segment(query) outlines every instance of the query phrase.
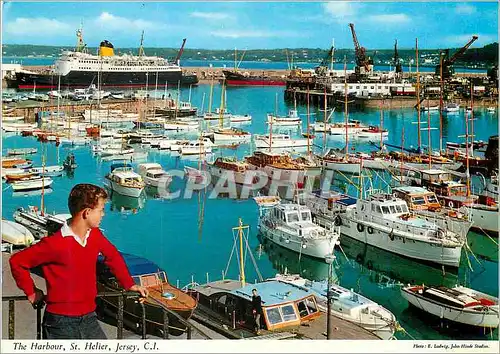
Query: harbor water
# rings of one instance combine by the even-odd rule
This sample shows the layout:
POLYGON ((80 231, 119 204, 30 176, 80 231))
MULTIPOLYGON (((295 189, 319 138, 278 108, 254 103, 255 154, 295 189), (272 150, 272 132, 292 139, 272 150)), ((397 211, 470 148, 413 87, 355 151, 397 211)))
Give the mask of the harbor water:
MULTIPOLYGON (((228 262, 234 242, 233 227, 237 226, 239 217, 249 227, 250 246, 260 271, 264 278, 272 277, 278 272, 298 273, 310 279, 326 279, 330 267, 326 263, 268 244, 261 245, 257 233, 258 207, 252 199, 236 200, 225 198, 210 198, 210 188, 205 198, 195 191, 190 198, 160 199, 156 192, 150 190, 137 200, 115 194, 111 195, 101 227, 105 235, 122 251, 150 259, 166 270, 170 282, 181 287, 193 281, 199 283, 220 279, 227 267, 226 278, 238 278, 238 270, 235 254, 229 267, 228 262)), ((379 303, 394 313, 404 331, 397 331, 397 339, 498 339, 498 330, 484 334, 457 331, 410 308, 400 294, 400 285, 410 283, 453 286, 457 283, 498 297, 498 239, 471 232, 468 237, 469 249, 463 251, 459 269, 443 269, 420 264, 387 252, 348 240, 342 243, 344 252, 337 248, 333 268, 334 278, 343 286, 358 292, 379 303)), ((67 195, 76 183, 92 183, 103 186, 111 164, 93 157, 89 146, 67 147, 39 143, 35 138, 2 134, 3 156, 8 148, 37 147, 39 152, 32 156, 35 166, 40 166, 44 154, 46 165, 60 164, 70 152, 74 154, 78 167, 73 174, 55 177, 51 190, 43 192, 46 212, 67 213, 67 195)), ((227 91, 227 109, 233 113, 253 115, 252 123, 240 127, 252 133, 267 133, 266 114, 275 112, 284 116, 294 104, 283 100, 283 87, 229 87, 227 91)), ((388 144, 401 145, 404 129, 404 147, 417 146, 418 140, 415 109, 401 109, 383 112, 383 125, 389 132, 388 144)), ((2 183, 2 217, 11 220, 15 208, 41 204, 41 192, 14 193, 8 184, 2 183)), ((486 141, 492 135, 498 134, 498 113, 491 114, 482 109, 474 110, 474 139, 486 141)), ((184 166, 198 167, 198 160, 192 157, 187 159, 151 148, 147 161, 160 163, 165 170, 182 170, 184 166)), ((443 140, 461 142, 459 136, 465 133, 464 110, 457 114, 443 114, 443 140)), ((208 111, 210 85, 202 85, 191 88, 182 88, 180 100, 190 100, 194 105, 208 111)), ((311 147, 316 153, 328 148, 344 148, 343 138, 334 138, 318 133, 311 147)), ((349 113, 349 118, 371 125, 379 125, 381 113, 377 110, 349 113)), ((215 156, 234 156, 240 159, 253 151, 249 143, 236 149, 224 148, 216 151, 215 156)), ((430 119, 431 125, 431 148, 439 148, 439 114, 431 113, 430 119)), ((250 256, 245 255, 247 282, 257 279, 250 256)), ((372 151, 377 148, 370 144, 352 141, 349 146, 357 151, 372 151)), ((309 117, 310 122, 323 119, 325 113, 311 106, 309 117)), ((303 120, 302 133, 307 131, 307 107, 303 105, 297 108, 303 120)), ((220 100, 220 84, 213 89, 213 108, 218 107, 220 100)), ((176 177, 169 189, 182 191, 185 181, 176 177)), ((344 121, 344 112, 334 112, 331 121, 344 121)), ((422 131, 421 141, 423 146, 428 146, 428 131, 422 131)), ((176 97, 178 91, 169 89, 170 96, 176 97)), ((421 113, 421 120, 427 122, 427 113, 421 113)), ((302 131, 295 129, 291 133, 297 136, 302 131)), ((164 91, 158 91, 156 95, 160 98, 164 91)))

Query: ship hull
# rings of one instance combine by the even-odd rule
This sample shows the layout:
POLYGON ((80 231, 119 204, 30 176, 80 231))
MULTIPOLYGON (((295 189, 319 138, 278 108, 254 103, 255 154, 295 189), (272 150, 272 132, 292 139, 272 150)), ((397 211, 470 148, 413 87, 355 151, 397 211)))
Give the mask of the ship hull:
MULTIPOLYGON (((156 72, 149 72, 148 77, 145 72, 104 72, 100 73, 100 87, 120 87, 141 88, 146 86, 153 87, 163 87, 167 85, 178 85, 179 81, 181 85, 194 85, 198 84, 198 79, 196 75, 183 75, 181 71, 172 71, 168 72, 158 72, 158 80, 156 72)), ((11 82, 12 87, 20 89, 57 89, 59 86, 59 76, 51 74, 36 74, 20 72, 16 74, 16 80, 11 82)), ((77 87, 87 87, 98 82, 97 76, 98 72, 94 71, 82 72, 84 71, 72 71, 64 76, 60 76, 60 88, 77 87)))
POLYGON ((226 70, 222 70, 225 77, 225 81, 226 85, 231 86, 286 86, 286 81, 284 80, 274 79, 262 76, 246 76, 237 72, 226 70))

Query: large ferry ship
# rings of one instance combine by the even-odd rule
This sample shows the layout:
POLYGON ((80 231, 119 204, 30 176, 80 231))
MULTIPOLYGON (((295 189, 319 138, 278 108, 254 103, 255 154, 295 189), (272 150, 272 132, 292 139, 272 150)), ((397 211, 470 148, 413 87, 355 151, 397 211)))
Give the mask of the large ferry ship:
POLYGON ((185 43, 185 39, 174 61, 170 62, 165 58, 154 56, 146 56, 142 45, 143 39, 142 37, 138 56, 129 54, 115 55, 113 44, 106 40, 101 42, 97 55, 89 54, 84 43, 81 28, 77 32, 77 45, 74 51, 65 51, 55 63, 51 72, 44 74, 35 73, 24 71, 16 73, 16 80, 10 82, 12 86, 22 89, 57 89, 60 83, 60 88, 77 87, 87 87, 92 84, 96 84, 102 87, 137 87, 154 86, 164 87, 168 85, 194 85, 198 83, 198 77, 194 74, 183 74, 179 62, 185 43))

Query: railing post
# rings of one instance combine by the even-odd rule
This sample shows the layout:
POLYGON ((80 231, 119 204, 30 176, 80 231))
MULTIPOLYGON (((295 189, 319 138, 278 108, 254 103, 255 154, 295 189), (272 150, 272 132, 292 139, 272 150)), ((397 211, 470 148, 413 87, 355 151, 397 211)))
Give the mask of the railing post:
POLYGON ((9 300, 9 320, 8 327, 9 339, 12 340, 14 339, 15 333, 15 304, 14 300, 9 300))
POLYGON ((192 329, 190 325, 188 325, 187 328, 187 338, 189 341, 192 337, 192 329))
POLYGON ((123 326, 124 306, 124 296, 120 295, 119 297, 118 295, 118 304, 117 323, 117 339, 122 339, 123 337, 123 326))
POLYGON ((169 320, 167 311, 164 308, 163 313, 163 339, 169 339, 169 320))
POLYGON ((142 339, 146 339, 146 314, 145 307, 144 303, 140 302, 140 304, 142 311, 142 339))
POLYGON ((41 321, 41 306, 38 306, 37 309, 37 319, 36 323, 37 327, 37 335, 36 339, 38 340, 42 339, 41 328, 42 330, 41 321))

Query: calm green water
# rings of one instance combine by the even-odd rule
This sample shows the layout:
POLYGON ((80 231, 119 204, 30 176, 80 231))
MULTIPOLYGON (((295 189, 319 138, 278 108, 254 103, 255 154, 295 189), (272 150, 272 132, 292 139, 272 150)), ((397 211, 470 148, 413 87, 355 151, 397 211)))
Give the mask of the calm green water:
MULTIPOLYGON (((167 271, 171 282, 182 286, 194 280, 200 283, 209 280, 219 279, 227 265, 233 244, 232 227, 237 226, 239 217, 250 227, 249 240, 260 271, 264 277, 271 277, 277 272, 299 273, 313 279, 325 279, 328 274, 328 265, 303 256, 299 261, 298 255, 285 249, 270 245, 260 246, 256 232, 258 211, 254 200, 206 199, 202 233, 198 233, 198 194, 189 199, 164 200, 155 198, 151 191, 139 200, 113 195, 106 209, 106 214, 101 227, 109 239, 122 251, 145 257, 157 263, 167 271)), ((471 233, 469 239, 474 256, 464 251, 460 268, 456 270, 443 270, 415 263, 397 256, 347 239, 342 242, 347 259, 338 249, 334 272, 341 285, 358 291, 391 310, 408 333, 398 332, 397 337, 402 339, 498 338, 498 330, 485 337, 471 333, 457 332, 441 327, 439 322, 431 321, 428 317, 408 308, 406 301, 400 296, 398 284, 416 283, 454 285, 463 284, 498 297, 498 239, 491 240, 485 236, 471 233)), ((109 171, 111 162, 101 162, 91 155, 89 147, 67 148, 44 143, 47 166, 62 161, 70 151, 75 154, 78 167, 72 176, 54 177, 53 190, 44 196, 47 212, 67 212, 67 195, 76 183, 93 183, 104 186, 104 177, 109 171)), ((227 94, 228 109, 235 113, 253 115, 253 122, 242 128, 262 134, 266 131, 265 113, 275 111, 276 93, 278 98, 278 114, 285 114, 289 108, 283 101, 283 88, 229 88, 227 94)), ((400 144, 403 126, 405 133, 405 146, 416 145, 416 113, 411 110, 396 110, 384 113, 384 126, 390 130, 389 143, 400 144)), ((40 195, 14 194, 8 185, 2 183, 2 217, 10 219, 17 206, 40 205, 40 195)), ((498 134, 498 116, 479 110, 476 113, 475 129, 476 139, 487 140, 490 135, 498 134)), ((166 153, 150 150, 148 161, 161 163, 164 169, 182 169, 184 165, 196 166, 198 161, 185 159, 166 153)), ((443 117, 444 135, 455 141, 465 130, 463 113, 443 117)), ((9 148, 38 147, 41 151, 42 145, 34 139, 11 135, 2 135, 3 153, 9 148)), ((200 107, 205 93, 205 110, 208 103, 209 86, 200 86, 191 90, 192 103, 200 107)), ((351 119, 357 119, 369 124, 378 124, 380 119, 379 111, 351 113, 351 119)), ((219 154, 241 157, 251 152, 250 146, 240 146, 237 150, 223 149, 219 154)), ((247 256, 247 279, 251 281, 258 278, 247 256)), ((234 255, 227 277, 238 278, 238 272, 234 255)), ((330 147, 343 147, 342 141, 327 138, 326 145, 330 147)), ((220 103, 220 89, 217 85, 214 89, 214 108, 220 103)), ((432 132, 432 146, 439 146, 439 129, 432 132)), ((182 189, 184 182, 176 179, 171 186, 172 190, 182 189)), ((439 127, 438 114, 432 114, 431 126, 439 127)), ((373 149, 368 145, 355 144, 356 149, 366 151, 373 149)), ((322 112, 312 109, 311 121, 318 116, 322 118, 322 112)), ((323 136, 319 135, 314 141, 317 146, 323 146, 323 136)), ((33 157, 35 167, 41 164, 40 153, 33 157)), ((181 99, 187 100, 189 93, 188 89, 182 91, 181 99)), ((333 120, 342 120, 342 113, 334 113, 333 120)), ((298 111, 304 115, 307 107, 301 106, 298 111)), ((427 135, 421 140, 427 146, 427 135)))

